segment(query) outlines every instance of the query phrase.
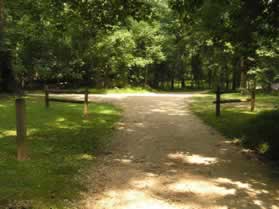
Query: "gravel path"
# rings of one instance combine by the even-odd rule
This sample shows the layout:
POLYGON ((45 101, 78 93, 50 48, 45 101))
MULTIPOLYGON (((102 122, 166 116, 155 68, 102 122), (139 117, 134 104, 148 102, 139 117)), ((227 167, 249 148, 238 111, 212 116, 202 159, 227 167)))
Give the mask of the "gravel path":
POLYGON ((121 95, 91 96, 90 100, 111 102, 121 107, 124 115, 122 120, 117 126, 117 130, 113 136, 113 144, 107 152, 97 158, 97 163, 90 169, 86 180, 89 191, 83 195, 83 199, 79 204, 79 208, 86 209, 185 209, 208 208, 212 209, 227 208, 243 209, 251 208, 256 209, 260 208, 275 209, 279 208, 279 173, 273 170, 268 166, 244 154, 240 148, 230 143, 218 133, 204 124, 189 111, 189 104, 191 100, 192 94, 149 94, 147 95, 121 95))

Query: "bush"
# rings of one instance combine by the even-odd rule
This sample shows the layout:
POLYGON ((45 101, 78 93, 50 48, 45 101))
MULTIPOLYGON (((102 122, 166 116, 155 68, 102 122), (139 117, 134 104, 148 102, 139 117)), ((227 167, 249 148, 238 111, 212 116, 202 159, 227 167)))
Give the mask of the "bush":
POLYGON ((274 160, 279 160, 279 110, 275 110, 273 111, 268 111, 260 113, 259 115, 252 119, 250 121, 245 131, 244 141, 244 145, 250 148, 255 149, 260 153, 274 160))

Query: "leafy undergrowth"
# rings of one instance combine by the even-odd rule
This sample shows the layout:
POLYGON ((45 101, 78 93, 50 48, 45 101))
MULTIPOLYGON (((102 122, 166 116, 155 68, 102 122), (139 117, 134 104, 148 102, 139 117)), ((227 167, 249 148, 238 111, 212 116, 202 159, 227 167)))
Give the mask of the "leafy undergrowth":
POLYGON ((279 147, 279 110, 276 110, 272 111, 268 111, 260 113, 254 118, 250 120, 250 122, 245 130, 245 134, 243 139, 243 144, 257 150, 259 152, 266 155, 268 157, 275 160, 279 160, 279 151, 278 153, 279 147))
MULTIPOLYGON (((252 149, 256 151, 260 154, 268 158, 275 160, 279 160, 279 156, 278 152, 279 148, 279 112, 278 108, 279 104, 279 96, 274 96, 261 94, 256 97, 256 110, 253 112, 250 111, 250 104, 248 103, 221 104, 221 117, 216 118, 215 113, 215 106, 212 102, 216 99, 213 94, 201 94, 195 98, 191 106, 192 110, 206 123, 220 131, 221 133, 229 138, 240 141, 242 145, 246 148, 252 149)), ((237 93, 233 94, 228 94, 222 95, 222 99, 248 98, 247 96, 243 96, 237 93)))
POLYGON ((27 144, 29 151, 30 160, 23 162, 16 161, 15 126, 15 114, 14 99, 10 98, 0 99, 0 164, 1 168, 0 173, 0 208, 4 208, 12 204, 11 209, 17 205, 26 208, 43 209, 47 208, 58 209, 67 208, 70 203, 78 199, 81 191, 85 190, 84 186, 81 182, 83 170, 94 163, 94 159, 97 151, 102 149, 109 142, 108 137, 112 130, 114 124, 119 118, 119 110, 110 105, 100 104, 89 104, 89 115, 86 119, 82 113, 83 109, 83 105, 76 104, 52 103, 50 108, 46 109, 42 100, 36 99, 27 99, 27 119, 28 133, 27 144))

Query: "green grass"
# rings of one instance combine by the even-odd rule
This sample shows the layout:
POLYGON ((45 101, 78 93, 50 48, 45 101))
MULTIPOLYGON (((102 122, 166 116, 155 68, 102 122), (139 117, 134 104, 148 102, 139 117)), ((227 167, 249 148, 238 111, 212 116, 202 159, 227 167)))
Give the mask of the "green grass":
POLYGON ((28 208, 41 209, 58 209, 67 208, 68 203, 72 201, 78 200, 80 191, 85 190, 82 180, 82 174, 90 165, 94 164, 94 159, 98 150, 100 150, 109 143, 108 136, 112 131, 114 123, 119 119, 120 111, 112 106, 104 104, 90 104, 89 115, 86 119, 82 114, 83 105, 76 104, 52 103, 50 108, 46 109, 42 100, 34 98, 27 100, 27 117, 28 133, 27 144, 29 151, 30 160, 23 162, 16 161, 15 126, 15 110, 13 98, 1 98, 0 103, 0 164, 1 168, 0 173, 0 208, 4 208, 13 202, 18 202, 27 201, 28 208))
MULTIPOLYGON (((215 106, 212 102, 216 99, 214 94, 201 94, 195 98, 191 106, 192 110, 206 123, 220 131, 224 135, 231 139, 239 140, 243 146, 256 150, 259 153, 274 159, 279 159, 279 157, 274 151, 275 145, 279 150, 279 146, 275 142, 278 140, 279 120, 278 114, 276 110, 279 106, 279 97, 270 95, 258 94, 256 98, 256 110, 253 112, 250 111, 250 103, 243 103, 221 104, 221 117, 216 118, 215 113, 215 106), (258 130, 261 130, 260 134, 258 130)), ((229 94, 222 95, 222 99, 248 98, 247 96, 243 96, 237 93, 229 94)))

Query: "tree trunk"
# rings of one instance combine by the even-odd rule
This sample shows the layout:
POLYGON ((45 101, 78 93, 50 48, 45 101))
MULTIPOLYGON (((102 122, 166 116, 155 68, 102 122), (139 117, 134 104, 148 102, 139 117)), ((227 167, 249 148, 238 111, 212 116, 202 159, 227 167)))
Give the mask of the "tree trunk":
POLYGON ((0 33, 1 47, 3 46, 4 28, 5 21, 4 12, 4 0, 0 0, 0 33))
POLYGON ((229 71, 227 66, 226 69, 225 75, 226 79, 226 89, 228 90, 230 86, 230 76, 229 71))
POLYGON ((185 78, 182 78, 181 83, 181 88, 184 89, 186 88, 185 78))
POLYGON ((208 72, 208 86, 211 90, 212 86, 212 72, 210 69, 208 72))
POLYGON ((241 74, 241 87, 243 90, 247 88, 247 72, 246 71, 242 71, 241 74))
POLYGON ((234 67, 233 71, 232 86, 232 90, 236 90, 237 86, 237 76, 236 67, 234 67))
POLYGON ((95 86, 98 90, 99 89, 103 88, 103 83, 102 76, 100 70, 101 69, 96 69, 95 74, 95 79, 94 77, 95 82, 95 86))
POLYGON ((12 68, 12 55, 11 51, 6 48, 5 43, 4 33, 5 31, 5 26, 4 7, 4 0, 0 0, 0 66, 1 74, 0 74, 2 82, 1 85, 2 90, 6 92, 15 92, 16 88, 15 76, 14 75, 12 68))
POLYGON ((144 82, 144 86, 147 87, 148 87, 148 67, 145 68, 144 82))
POLYGON ((171 89, 174 90, 174 82, 175 82, 173 77, 171 80, 171 89))
POLYGON ((240 66, 241 73, 240 86, 242 90, 248 89, 247 88, 247 73, 248 71, 245 59, 244 57, 241 57, 240 66))
POLYGON ((239 57, 235 57, 232 64, 233 66, 233 70, 232 85, 232 90, 235 90, 240 87, 241 76, 240 75, 240 61, 239 57))
POLYGON ((0 50, 0 64, 1 74, 2 80, 1 87, 4 92, 15 92, 16 88, 15 79, 14 74, 12 69, 11 58, 12 60, 11 52, 2 48, 0 50))

